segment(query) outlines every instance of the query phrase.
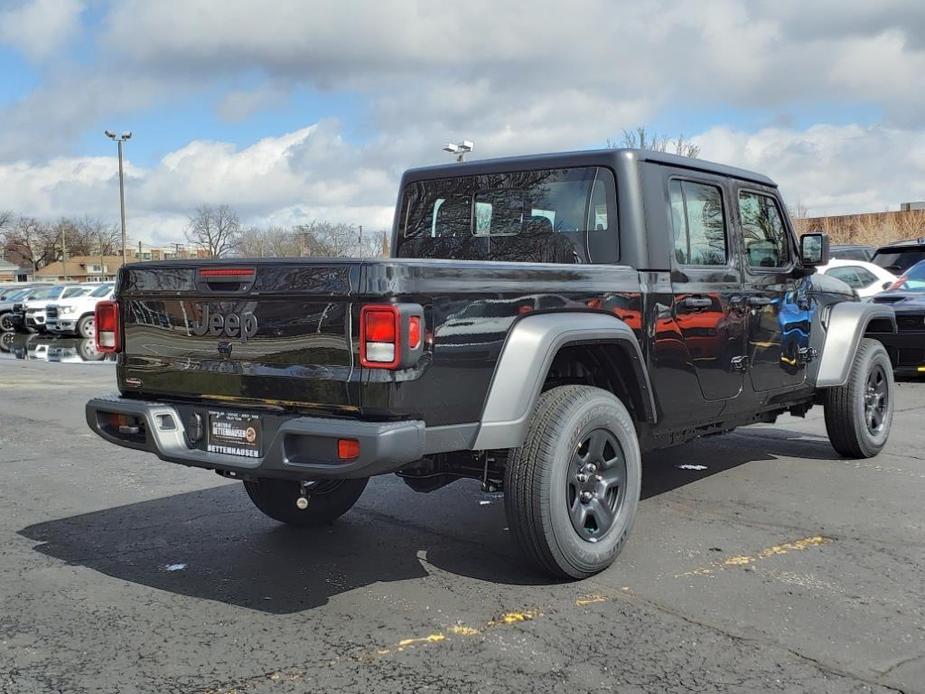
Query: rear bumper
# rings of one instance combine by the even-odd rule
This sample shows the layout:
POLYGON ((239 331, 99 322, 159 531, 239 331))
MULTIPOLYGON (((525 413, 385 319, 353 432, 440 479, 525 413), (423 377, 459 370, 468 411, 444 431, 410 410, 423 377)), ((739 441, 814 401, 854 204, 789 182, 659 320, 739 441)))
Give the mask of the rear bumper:
MULTIPOLYGON (((423 457, 425 446, 425 424, 421 421, 381 422, 313 417, 268 415, 264 436, 262 458, 248 458, 205 451, 202 441, 190 444, 184 413, 171 404, 114 397, 91 399, 86 405, 86 420, 92 430, 107 441, 122 446, 153 453, 164 461, 234 473, 242 477, 271 477, 303 480, 357 478, 393 472, 423 457), (339 438, 357 439, 360 445, 360 456, 350 461, 337 460, 337 442, 339 438), (121 433, 108 421, 113 414, 138 418, 139 433, 121 433)), ((196 412, 218 408, 196 407, 196 412)), ((192 408, 185 408, 187 420, 192 408)))

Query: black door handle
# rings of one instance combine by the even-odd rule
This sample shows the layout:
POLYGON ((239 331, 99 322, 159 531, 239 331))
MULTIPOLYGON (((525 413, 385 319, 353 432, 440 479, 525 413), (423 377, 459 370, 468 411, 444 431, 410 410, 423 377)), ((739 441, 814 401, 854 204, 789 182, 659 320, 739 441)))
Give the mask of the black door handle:
POLYGON ((747 303, 752 306, 767 306, 773 303, 773 299, 768 297, 762 296, 751 296, 747 298, 747 303))
POLYGON ((690 296, 681 301, 682 305, 687 308, 710 308, 713 304, 712 298, 704 297, 696 297, 690 296))

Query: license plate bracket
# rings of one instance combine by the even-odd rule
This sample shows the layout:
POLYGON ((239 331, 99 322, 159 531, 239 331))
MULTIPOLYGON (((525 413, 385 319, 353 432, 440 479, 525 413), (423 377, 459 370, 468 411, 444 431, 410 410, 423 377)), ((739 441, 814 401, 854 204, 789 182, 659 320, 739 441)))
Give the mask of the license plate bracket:
POLYGON ((230 455, 247 458, 261 458, 262 434, 261 418, 257 415, 246 413, 223 411, 209 411, 209 421, 207 445, 208 452, 230 455))

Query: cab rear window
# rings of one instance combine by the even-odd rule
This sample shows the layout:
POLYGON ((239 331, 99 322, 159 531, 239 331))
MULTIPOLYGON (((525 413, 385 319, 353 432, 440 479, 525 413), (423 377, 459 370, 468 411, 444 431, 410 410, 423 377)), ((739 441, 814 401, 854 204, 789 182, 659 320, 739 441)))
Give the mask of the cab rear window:
POLYGON ((618 260, 615 183, 611 170, 600 167, 577 167, 466 176, 413 182, 403 192, 397 246, 398 257, 439 258, 567 263, 606 263, 618 260))

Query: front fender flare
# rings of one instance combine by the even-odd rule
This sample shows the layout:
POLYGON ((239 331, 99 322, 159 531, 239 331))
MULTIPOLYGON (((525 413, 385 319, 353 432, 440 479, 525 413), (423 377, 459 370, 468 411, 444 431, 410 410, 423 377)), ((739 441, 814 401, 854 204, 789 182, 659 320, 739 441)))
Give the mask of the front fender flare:
POLYGON ((567 344, 602 343, 613 344, 615 349, 622 349, 629 357, 634 371, 632 375, 635 386, 642 390, 643 416, 648 421, 656 421, 656 409, 652 389, 641 350, 633 330, 625 323, 614 316, 596 313, 561 312, 527 316, 516 323, 509 333, 496 366, 482 414, 479 430, 473 448, 479 450, 519 447, 524 441, 530 417, 540 396, 544 380, 558 351, 567 344))
POLYGON ((877 319, 886 319, 892 324, 892 332, 896 331, 895 313, 889 306, 871 303, 851 302, 841 302, 831 306, 828 318, 824 343, 822 347, 815 378, 815 384, 818 388, 841 386, 847 382, 851 366, 859 344, 871 321, 877 319))

